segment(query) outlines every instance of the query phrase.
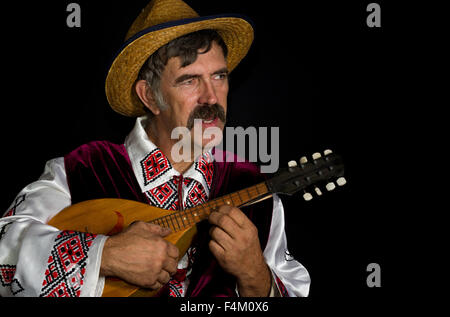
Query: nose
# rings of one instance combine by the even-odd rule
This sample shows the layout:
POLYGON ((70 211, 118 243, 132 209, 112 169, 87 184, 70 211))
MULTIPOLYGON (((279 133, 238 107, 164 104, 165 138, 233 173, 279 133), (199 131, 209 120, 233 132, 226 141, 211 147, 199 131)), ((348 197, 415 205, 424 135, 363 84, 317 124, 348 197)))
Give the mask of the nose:
POLYGON ((202 81, 202 86, 198 102, 200 103, 198 104, 207 104, 212 105, 217 103, 218 99, 216 93, 215 88, 211 82, 212 81, 205 80, 207 81, 202 81))

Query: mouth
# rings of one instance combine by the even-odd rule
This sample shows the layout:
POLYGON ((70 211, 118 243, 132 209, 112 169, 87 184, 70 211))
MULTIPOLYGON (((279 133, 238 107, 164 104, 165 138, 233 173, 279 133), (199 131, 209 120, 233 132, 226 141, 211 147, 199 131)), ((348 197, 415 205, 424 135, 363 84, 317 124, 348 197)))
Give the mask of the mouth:
POLYGON ((216 117, 213 118, 208 120, 203 119, 203 123, 208 124, 213 123, 214 120, 215 122, 216 117))
POLYGON ((215 116, 214 117, 207 119, 203 119, 202 122, 203 125, 212 126, 217 124, 218 118, 219 117, 215 116))
POLYGON ((226 118, 226 114, 224 108, 218 104, 212 105, 197 105, 194 109, 190 114, 187 121, 186 127, 190 130, 193 128, 195 119, 199 119, 204 127, 209 127, 216 126, 221 123, 225 124, 226 118))

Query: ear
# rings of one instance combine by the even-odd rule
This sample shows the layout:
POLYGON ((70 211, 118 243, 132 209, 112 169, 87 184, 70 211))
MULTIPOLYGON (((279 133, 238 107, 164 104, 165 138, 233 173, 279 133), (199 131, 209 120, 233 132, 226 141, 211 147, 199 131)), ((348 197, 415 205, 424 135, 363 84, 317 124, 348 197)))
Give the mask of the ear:
POLYGON ((154 115, 158 115, 160 112, 160 110, 154 99, 152 90, 151 90, 149 86, 145 80, 138 80, 135 85, 135 87, 136 93, 142 102, 154 115))

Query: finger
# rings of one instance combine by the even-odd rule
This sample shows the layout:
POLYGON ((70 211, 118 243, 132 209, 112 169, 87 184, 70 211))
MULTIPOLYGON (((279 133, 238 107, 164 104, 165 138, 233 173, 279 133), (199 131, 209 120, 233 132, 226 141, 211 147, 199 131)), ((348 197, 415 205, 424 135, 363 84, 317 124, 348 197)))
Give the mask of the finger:
POLYGON ((158 282, 163 285, 164 285, 170 281, 170 276, 168 272, 163 270, 163 271, 160 272, 157 278, 157 282, 158 282))
POLYGON ((233 206, 229 205, 222 205, 213 210, 214 211, 222 213, 227 214, 230 209, 234 208, 233 206))
POLYGON ((226 232, 219 227, 213 227, 211 231, 210 229, 210 234, 213 241, 214 241, 221 246, 224 250, 228 250, 232 249, 233 243, 233 238, 226 232))
POLYGON ((167 255, 171 258, 178 260, 179 254, 179 249, 173 244, 169 242, 167 242, 167 255))
POLYGON ((162 227, 161 226, 141 221, 133 221, 128 228, 137 232, 144 233, 142 232, 156 234, 160 236, 164 237, 170 234, 171 232, 172 231, 168 228, 162 227))
POLYGON ((238 208, 234 207, 230 207, 232 208, 223 208, 221 211, 219 208, 219 212, 220 211, 227 215, 239 226, 243 228, 244 228, 249 221, 250 221, 246 215, 238 208))
POLYGON ((220 228, 233 238, 235 238, 240 227, 239 226, 231 217, 226 214, 225 214, 218 212, 214 212, 210 214, 209 218, 209 222, 216 227, 220 228))
POLYGON ((165 262, 163 264, 162 269, 166 271, 170 276, 174 275, 177 271, 177 267, 178 263, 175 259, 171 258, 167 258, 165 262))
POLYGON ((210 240, 209 244, 209 248, 213 255, 217 258, 223 258, 225 251, 222 246, 215 241, 216 240, 210 240))
POLYGON ((159 236, 163 237, 167 236, 172 232, 170 228, 162 227, 161 226, 149 223, 146 223, 147 227, 148 230, 153 233, 156 234, 161 235, 159 236))
POLYGON ((161 282, 156 281, 154 284, 150 285, 150 289, 155 290, 157 290, 161 288, 164 284, 159 283, 161 282))

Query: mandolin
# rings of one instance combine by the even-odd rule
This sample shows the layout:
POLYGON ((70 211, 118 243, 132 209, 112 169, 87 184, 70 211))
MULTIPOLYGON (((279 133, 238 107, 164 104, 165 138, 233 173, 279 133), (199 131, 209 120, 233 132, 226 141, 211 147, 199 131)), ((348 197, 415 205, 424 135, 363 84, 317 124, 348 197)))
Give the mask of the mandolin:
MULTIPOLYGON (((310 162, 305 156, 300 159, 299 164, 295 161, 290 161, 287 168, 282 168, 271 178, 261 183, 209 201, 207 203, 184 210, 176 211, 166 210, 135 201, 120 199, 94 199, 75 204, 64 209, 51 219, 48 224, 62 230, 69 230, 107 235, 117 234, 136 221, 143 221, 170 228, 173 232, 164 239, 178 246, 181 255, 185 254, 191 243, 197 231, 196 224, 207 219, 211 212, 225 204, 241 208, 269 198, 274 194, 282 194, 291 195, 303 190, 303 197, 307 202, 314 197, 309 191, 313 191, 318 196, 322 195, 319 185, 325 184, 326 191, 333 191, 336 187, 334 180, 338 186, 343 186, 346 182, 344 176, 344 168, 341 157, 330 150, 325 150, 323 156, 318 152, 313 154, 310 162)), ((102 297, 154 296, 159 291, 140 288, 117 278, 107 276, 102 297)))

